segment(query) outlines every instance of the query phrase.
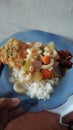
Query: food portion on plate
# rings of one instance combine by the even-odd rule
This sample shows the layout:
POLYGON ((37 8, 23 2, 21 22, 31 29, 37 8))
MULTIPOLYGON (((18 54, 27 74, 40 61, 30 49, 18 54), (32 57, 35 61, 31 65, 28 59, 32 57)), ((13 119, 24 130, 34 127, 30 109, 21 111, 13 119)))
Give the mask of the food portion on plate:
POLYGON ((71 59, 73 56, 68 50, 57 50, 57 46, 56 48, 54 42, 51 42, 47 44, 44 44, 40 42, 22 42, 20 39, 19 41, 15 39, 11 38, 3 47, 0 47, 0 62, 3 64, 7 64, 9 68, 9 76, 10 74, 9 82, 13 82, 13 89, 18 93, 22 93, 27 95, 31 97, 32 98, 36 98, 40 99, 47 100, 50 98, 50 94, 53 92, 54 88, 55 85, 56 87, 59 83, 59 81, 65 74, 66 70, 72 68, 73 62, 72 64, 71 59))

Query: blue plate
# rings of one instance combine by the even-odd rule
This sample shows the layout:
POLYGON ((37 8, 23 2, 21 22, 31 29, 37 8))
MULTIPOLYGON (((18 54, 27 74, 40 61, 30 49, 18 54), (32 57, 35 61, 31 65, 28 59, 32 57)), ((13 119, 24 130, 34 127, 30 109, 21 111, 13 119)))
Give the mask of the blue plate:
MULTIPOLYGON (((44 109, 50 109, 55 108, 61 105, 66 101, 69 96, 73 94, 73 68, 69 70, 68 70, 66 74, 61 80, 58 86, 58 87, 55 88, 53 93, 51 95, 50 99, 46 101, 40 100, 38 100, 38 104, 35 106, 33 108, 33 105, 29 111, 34 112, 40 111, 44 109)), ((73 52, 73 45, 67 41, 67 40, 62 37, 61 36, 46 32, 37 30, 29 30, 27 31, 19 32, 11 36, 12 37, 26 42, 27 40, 27 42, 34 41, 39 41, 44 43, 45 44, 46 44, 51 41, 54 41, 57 49, 59 50, 64 49, 68 49, 72 54, 73 52)), ((21 102, 23 100, 29 100, 30 98, 31 97, 24 95, 26 94, 18 94, 15 92, 14 91, 11 83, 9 83, 8 71, 8 67, 5 65, 0 77, 0 97, 16 97, 20 98, 21 102)), ((0 43, 0 46, 2 46, 8 41, 10 37, 9 38, 5 40, 0 43)), ((22 104, 22 107, 24 110, 23 106, 22 104)))

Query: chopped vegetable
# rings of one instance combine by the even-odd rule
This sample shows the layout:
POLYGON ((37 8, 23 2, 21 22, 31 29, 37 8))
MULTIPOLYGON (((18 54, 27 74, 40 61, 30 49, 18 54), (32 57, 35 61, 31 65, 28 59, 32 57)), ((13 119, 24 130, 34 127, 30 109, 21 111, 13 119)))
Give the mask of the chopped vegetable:
POLYGON ((46 46, 53 48, 55 48, 55 45, 53 41, 52 41, 46 46))
POLYGON ((25 72, 29 72, 30 63, 29 59, 28 61, 23 61, 22 67, 24 71, 25 72))
POLYGON ((37 51, 38 50, 34 49, 33 48, 32 53, 36 53, 37 51))
POLYGON ((49 69, 43 69, 41 72, 44 80, 45 79, 51 79, 53 74, 53 72, 48 70, 49 69))
POLYGON ((50 56, 46 55, 42 57, 42 62, 45 64, 49 64, 50 62, 50 56))
POLYGON ((34 71, 32 75, 32 81, 38 82, 42 80, 43 79, 42 75, 40 71, 34 71))
POLYGON ((13 56, 13 52, 10 50, 8 49, 6 50, 8 55, 11 56, 13 56))
POLYGON ((22 65, 24 66, 26 62, 27 61, 23 60, 22 65))

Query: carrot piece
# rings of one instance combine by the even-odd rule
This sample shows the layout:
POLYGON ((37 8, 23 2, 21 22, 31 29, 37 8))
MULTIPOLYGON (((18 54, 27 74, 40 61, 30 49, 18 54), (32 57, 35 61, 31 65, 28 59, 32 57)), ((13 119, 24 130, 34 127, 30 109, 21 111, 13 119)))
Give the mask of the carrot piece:
POLYGON ((36 53, 37 51, 38 50, 34 49, 33 48, 32 53, 36 53))
POLYGON ((50 57, 47 55, 42 57, 42 62, 45 64, 49 64, 50 62, 50 57))
POLYGON ((49 69, 43 69, 41 72, 43 79, 51 79, 52 77, 52 73, 53 75, 52 71, 47 70, 49 69))

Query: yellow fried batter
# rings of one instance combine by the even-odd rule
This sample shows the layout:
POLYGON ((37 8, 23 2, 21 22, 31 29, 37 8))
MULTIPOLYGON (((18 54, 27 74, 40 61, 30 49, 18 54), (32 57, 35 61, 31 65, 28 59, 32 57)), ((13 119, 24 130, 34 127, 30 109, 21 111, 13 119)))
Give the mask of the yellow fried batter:
POLYGON ((19 69, 20 68, 21 68, 23 61, 26 56, 26 49, 30 47, 29 45, 21 41, 17 41, 16 39, 11 38, 4 46, 0 48, 0 60, 3 64, 7 64, 11 67, 19 69))

